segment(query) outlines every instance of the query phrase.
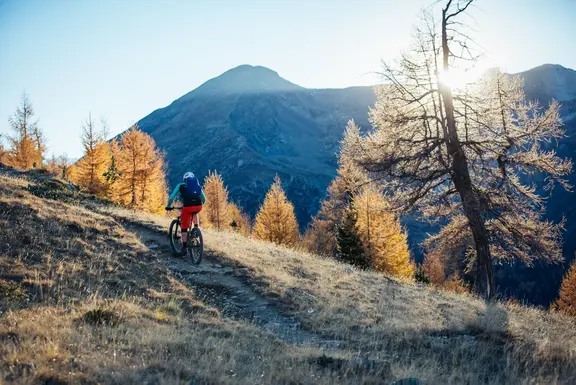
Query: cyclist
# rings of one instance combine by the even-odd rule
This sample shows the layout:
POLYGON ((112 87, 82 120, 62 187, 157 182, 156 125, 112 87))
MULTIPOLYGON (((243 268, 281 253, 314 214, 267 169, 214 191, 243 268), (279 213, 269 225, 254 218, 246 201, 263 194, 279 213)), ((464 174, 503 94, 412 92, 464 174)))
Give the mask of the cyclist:
POLYGON ((171 204, 179 192, 180 194, 182 202, 181 217, 181 232, 183 248, 180 254, 182 256, 186 255, 188 229, 192 220, 194 227, 198 227, 198 214, 202 209, 202 205, 206 202, 206 198, 198 180, 192 172, 186 172, 183 177, 183 182, 177 185, 170 196, 167 203, 166 210, 171 210, 171 204))

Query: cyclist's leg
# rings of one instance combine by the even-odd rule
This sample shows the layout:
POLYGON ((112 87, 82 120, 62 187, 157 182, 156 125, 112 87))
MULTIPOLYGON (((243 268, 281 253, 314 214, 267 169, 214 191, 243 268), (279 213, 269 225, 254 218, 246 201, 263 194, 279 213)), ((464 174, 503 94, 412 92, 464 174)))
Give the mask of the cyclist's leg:
POLYGON ((202 210, 202 206, 200 205, 198 206, 191 206, 192 212, 192 222, 194 225, 194 227, 198 227, 199 222, 198 221, 198 213, 202 210))
POLYGON ((181 216, 181 232, 182 242, 184 246, 186 246, 188 231, 191 222, 191 218, 193 214, 193 210, 191 210, 191 207, 182 207, 181 216))

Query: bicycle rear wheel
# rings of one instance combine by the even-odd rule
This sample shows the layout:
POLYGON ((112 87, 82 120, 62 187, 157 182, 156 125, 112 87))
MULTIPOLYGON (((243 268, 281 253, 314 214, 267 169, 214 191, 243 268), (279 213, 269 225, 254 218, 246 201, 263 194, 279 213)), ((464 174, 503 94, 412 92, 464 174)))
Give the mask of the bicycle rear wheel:
POLYGON ((169 236, 170 244, 173 254, 176 256, 180 255, 183 247, 182 245, 180 221, 178 219, 174 219, 171 223, 169 229, 169 236))
POLYGON ((188 254, 192 263, 197 265, 201 262, 203 255, 203 239, 201 231, 198 227, 193 227, 189 232, 187 245, 188 247, 188 254))

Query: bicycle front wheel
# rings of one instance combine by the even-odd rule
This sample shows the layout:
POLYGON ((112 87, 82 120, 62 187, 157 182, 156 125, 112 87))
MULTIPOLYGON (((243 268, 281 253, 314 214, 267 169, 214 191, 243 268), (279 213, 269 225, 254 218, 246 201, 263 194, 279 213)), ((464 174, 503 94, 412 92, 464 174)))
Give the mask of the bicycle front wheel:
POLYGON ((169 236, 170 244, 172 251, 175 256, 180 255, 183 247, 181 237, 181 229, 179 220, 175 219, 171 223, 169 229, 169 236))
POLYGON ((188 254, 190 258, 192 263, 197 265, 201 262, 203 255, 203 237, 201 232, 198 227, 194 227, 189 231, 188 242, 187 241, 188 247, 188 254))

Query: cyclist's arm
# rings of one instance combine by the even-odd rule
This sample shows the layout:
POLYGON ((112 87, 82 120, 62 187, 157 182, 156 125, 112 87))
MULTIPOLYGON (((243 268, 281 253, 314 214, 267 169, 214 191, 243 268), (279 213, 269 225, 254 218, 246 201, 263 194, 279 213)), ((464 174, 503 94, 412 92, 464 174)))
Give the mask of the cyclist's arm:
POLYGON ((181 185, 183 185, 183 183, 181 183, 177 185, 169 197, 166 208, 167 207, 171 207, 171 206, 179 191, 181 185))
POLYGON ((206 201, 206 197, 203 191, 201 193, 201 199, 203 205, 206 201))

